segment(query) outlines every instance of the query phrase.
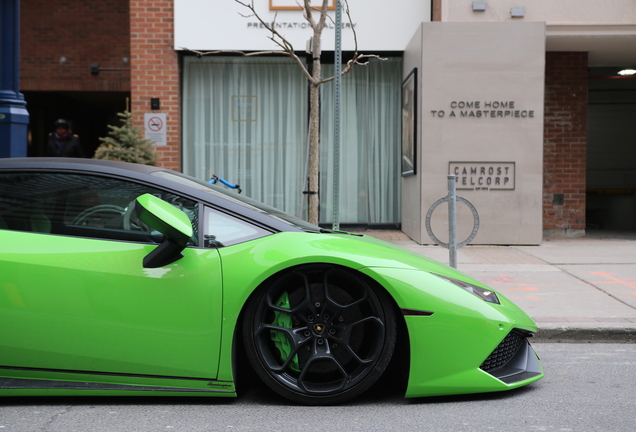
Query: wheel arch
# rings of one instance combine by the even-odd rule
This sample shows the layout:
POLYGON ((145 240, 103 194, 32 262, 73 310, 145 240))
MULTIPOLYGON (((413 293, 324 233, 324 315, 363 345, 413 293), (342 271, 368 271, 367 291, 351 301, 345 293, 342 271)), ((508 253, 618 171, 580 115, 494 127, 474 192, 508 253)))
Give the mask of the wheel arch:
POLYGON ((252 384, 256 375, 249 365, 244 342, 243 331, 245 324, 245 316, 249 303, 256 297, 262 295, 263 291, 274 281, 288 273, 304 268, 314 266, 318 267, 329 266, 343 269, 356 275, 381 292, 385 299, 389 302, 388 306, 392 309, 396 324, 396 339, 392 357, 388 365, 378 381, 372 388, 382 388, 382 395, 386 394, 388 389, 404 396, 408 382, 408 378, 410 367, 410 351, 408 329, 402 312, 390 291, 374 278, 357 268, 333 262, 325 261, 321 262, 299 263, 279 270, 268 276, 256 286, 242 304, 233 330, 232 359, 233 374, 238 392, 252 384))

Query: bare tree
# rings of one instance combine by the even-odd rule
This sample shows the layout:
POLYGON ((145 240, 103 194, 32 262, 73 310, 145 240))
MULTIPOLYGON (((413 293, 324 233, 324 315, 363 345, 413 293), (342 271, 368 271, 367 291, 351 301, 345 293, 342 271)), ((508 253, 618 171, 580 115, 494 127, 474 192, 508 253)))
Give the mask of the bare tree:
MULTIPOLYGON (((320 108, 319 89, 320 85, 333 80, 334 76, 323 78, 321 68, 321 40, 323 31, 329 18, 327 13, 329 0, 323 0, 320 8, 312 7, 309 0, 304 0, 298 4, 302 11, 313 32, 312 42, 312 63, 310 69, 297 54, 293 46, 281 33, 276 30, 276 14, 273 21, 267 22, 255 11, 253 0, 248 3, 239 0, 234 0, 251 12, 242 16, 248 18, 254 17, 270 32, 268 38, 274 42, 281 50, 263 51, 247 53, 235 50, 223 50, 202 52, 194 50, 187 50, 200 56, 212 54, 227 53, 234 53, 246 56, 269 55, 276 54, 288 56, 295 60, 308 80, 310 89, 309 96, 310 105, 309 110, 309 123, 308 127, 309 135, 308 200, 308 222, 318 225, 319 221, 319 197, 320 147, 320 108)), ((356 65, 367 65, 370 58, 382 59, 376 55, 367 55, 358 53, 357 37, 348 6, 347 0, 342 0, 354 39, 354 52, 351 58, 342 69, 341 75, 345 75, 356 65)))

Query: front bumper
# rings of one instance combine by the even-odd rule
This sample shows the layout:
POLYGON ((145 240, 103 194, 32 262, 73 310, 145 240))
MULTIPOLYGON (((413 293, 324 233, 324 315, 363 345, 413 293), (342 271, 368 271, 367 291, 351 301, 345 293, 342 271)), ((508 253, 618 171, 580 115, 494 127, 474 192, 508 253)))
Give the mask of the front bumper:
POLYGON ((515 328, 506 329, 507 333, 499 342, 477 337, 476 333, 452 328, 445 332, 431 321, 424 323, 429 317, 406 317, 411 349, 409 375, 406 397, 419 397, 494 392, 508 390, 524 386, 543 377, 544 373, 537 355, 527 340, 528 332, 515 328))
MULTIPOLYGON (((498 292, 500 304, 489 303, 437 276, 418 270, 375 268, 365 270, 388 289, 403 313, 408 335, 410 352, 409 376, 406 397, 418 397, 503 391, 523 386, 541 378, 544 374, 539 361, 527 338, 538 329, 533 320, 519 308, 498 292), (428 311, 423 314, 414 311, 428 311)), ((454 272, 450 277, 465 278, 460 272, 454 272)), ((480 283, 475 280, 466 279, 473 283, 480 283)))

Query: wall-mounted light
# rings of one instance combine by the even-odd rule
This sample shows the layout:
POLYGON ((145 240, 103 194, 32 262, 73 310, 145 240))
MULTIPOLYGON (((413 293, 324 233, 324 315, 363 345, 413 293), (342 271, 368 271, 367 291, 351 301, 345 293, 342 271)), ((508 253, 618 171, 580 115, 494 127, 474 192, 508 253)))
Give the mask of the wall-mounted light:
POLYGON ((511 17, 514 18, 520 18, 525 16, 525 7, 512 7, 511 10, 511 17))
POLYGON ((99 64, 97 63, 92 63, 90 66, 90 73, 93 75, 97 75, 102 71, 129 71, 132 69, 128 68, 100 68, 99 64))
POLYGON ((475 11, 485 11, 486 9, 486 2, 482 0, 477 0, 472 2, 472 10, 475 11))
POLYGON ((67 58, 65 56, 61 56, 59 60, 59 63, 62 64, 66 63, 67 62, 67 58))
POLYGON ((623 76, 629 76, 636 75, 636 69, 626 68, 619 71, 618 70, 618 75, 623 76))

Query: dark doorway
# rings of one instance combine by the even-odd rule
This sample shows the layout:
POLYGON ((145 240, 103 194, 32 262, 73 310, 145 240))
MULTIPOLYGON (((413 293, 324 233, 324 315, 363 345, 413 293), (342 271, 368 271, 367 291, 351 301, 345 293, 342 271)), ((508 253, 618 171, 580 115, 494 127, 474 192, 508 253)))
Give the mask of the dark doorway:
POLYGON ((107 124, 118 124, 116 113, 126 110, 126 99, 130 97, 129 92, 61 92, 27 91, 23 93, 27 103, 27 108, 30 117, 29 130, 28 157, 45 156, 45 148, 48 134, 52 132, 55 120, 62 118, 69 121, 72 131, 79 136, 86 157, 92 157, 100 143, 99 138, 107 136, 109 131, 107 124))
POLYGON ((620 67, 599 67, 589 69, 588 129, 587 160, 587 183, 586 206, 587 231, 600 231, 608 233, 636 233, 636 147, 633 140, 636 135, 636 76, 619 76, 620 67))

